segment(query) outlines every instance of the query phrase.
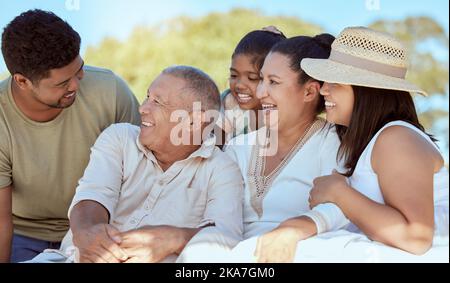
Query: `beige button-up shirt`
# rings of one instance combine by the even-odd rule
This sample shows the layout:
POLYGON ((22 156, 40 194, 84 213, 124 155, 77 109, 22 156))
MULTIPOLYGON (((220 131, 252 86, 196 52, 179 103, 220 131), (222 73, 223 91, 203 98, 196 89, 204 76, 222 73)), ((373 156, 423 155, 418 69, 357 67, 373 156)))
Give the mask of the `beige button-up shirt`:
POLYGON ((69 216, 72 208, 82 200, 92 200, 101 204, 109 211, 111 224, 121 231, 125 231, 149 225, 169 225, 178 227, 197 228, 210 224, 214 224, 216 229, 225 234, 238 240, 242 238, 243 228, 242 210, 243 206, 243 181, 238 165, 216 146, 214 137, 207 139, 198 150, 191 154, 187 159, 176 162, 164 173, 152 152, 146 149, 139 141, 140 128, 130 124, 115 124, 106 129, 99 137, 91 150, 90 162, 79 182, 75 195, 69 210, 69 216))

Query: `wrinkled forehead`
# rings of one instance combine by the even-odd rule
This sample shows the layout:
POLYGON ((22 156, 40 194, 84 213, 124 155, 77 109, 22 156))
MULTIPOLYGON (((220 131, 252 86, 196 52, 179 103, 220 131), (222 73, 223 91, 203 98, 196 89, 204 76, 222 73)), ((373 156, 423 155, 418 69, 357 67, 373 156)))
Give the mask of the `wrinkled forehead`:
POLYGON ((165 74, 161 74, 153 81, 148 89, 148 94, 159 98, 173 105, 180 101, 186 98, 185 93, 189 91, 185 80, 171 75, 165 74), (182 97, 185 96, 185 98, 182 97))

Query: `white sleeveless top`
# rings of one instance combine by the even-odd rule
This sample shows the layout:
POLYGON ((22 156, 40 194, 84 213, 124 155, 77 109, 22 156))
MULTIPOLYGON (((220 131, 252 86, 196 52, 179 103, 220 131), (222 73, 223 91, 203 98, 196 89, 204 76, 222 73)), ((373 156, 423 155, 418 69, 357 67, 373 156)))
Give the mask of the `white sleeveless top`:
MULTIPOLYGON (((361 155, 357 163, 356 167, 352 176, 348 178, 349 184, 358 191, 376 202, 383 204, 385 203, 378 181, 377 175, 373 170, 371 164, 371 156, 374 145, 380 133, 385 129, 391 126, 403 126, 412 129, 423 137, 438 150, 438 148, 432 141, 429 136, 424 133, 413 125, 403 121, 394 121, 387 124, 376 133, 361 155)), ((444 165, 441 170, 434 175, 434 186, 435 230, 435 236, 448 237, 449 233, 449 174, 447 169, 444 165)), ((358 228, 353 224, 347 229, 356 232, 360 232, 358 228)))

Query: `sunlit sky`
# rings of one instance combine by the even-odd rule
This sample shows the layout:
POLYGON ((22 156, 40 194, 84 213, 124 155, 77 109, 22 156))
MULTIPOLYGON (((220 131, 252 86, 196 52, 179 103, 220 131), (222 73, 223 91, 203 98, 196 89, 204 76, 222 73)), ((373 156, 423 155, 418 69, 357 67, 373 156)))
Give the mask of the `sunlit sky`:
MULTIPOLYGON (((80 34, 82 38, 82 52, 90 45, 98 44, 104 37, 111 36, 120 39, 125 39, 136 25, 154 25, 180 15, 192 17, 200 17, 212 12, 226 12, 236 7, 240 7, 258 10, 267 15, 280 15, 293 16, 322 27, 325 31, 337 35, 345 26, 367 25, 378 19, 400 20, 408 16, 427 16, 431 17, 444 27, 445 31, 449 35, 449 0, 302 0, 157 0, 16 0, 10 1, 2 0, 0 10, 0 26, 1 30, 16 16, 29 9, 37 8, 52 11, 70 23, 80 34)), ((446 99, 437 99, 423 103, 419 103, 418 109, 435 105, 441 105, 448 110, 448 95, 446 99)), ((433 53, 448 61, 448 50, 436 50, 433 53)), ((0 74, 7 71, 2 57, 0 54, 0 74)))
MULTIPOLYGON (((148 0, 16 0, 12 1, 1 1, 0 16, 0 25, 1 29, 16 16, 29 9, 38 8, 52 11, 69 22, 80 34, 83 41, 82 49, 85 50, 86 46, 96 44, 106 36, 111 36, 121 39, 125 39, 136 25, 152 25, 177 16, 182 15, 197 17, 213 12, 225 12, 236 7, 242 7, 259 10, 267 15, 283 15, 294 16, 319 25, 328 32, 337 35, 345 26, 367 25, 378 19, 401 19, 407 16, 427 15, 433 18, 443 26, 448 34, 449 26, 449 2, 445 0, 306 0, 166 0, 162 1, 148 0)), ((0 73, 7 71, 1 56, 0 63, 0 73)))

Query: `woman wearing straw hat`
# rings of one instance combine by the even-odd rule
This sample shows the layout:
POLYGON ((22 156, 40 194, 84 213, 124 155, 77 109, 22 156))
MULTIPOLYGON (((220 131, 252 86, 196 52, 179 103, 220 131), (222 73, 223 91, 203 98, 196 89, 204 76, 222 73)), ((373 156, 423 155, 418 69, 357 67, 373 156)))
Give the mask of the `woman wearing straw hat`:
POLYGON ((346 28, 334 42, 329 59, 303 59, 300 66, 309 76, 325 82, 320 92, 325 99, 327 121, 335 123, 341 143, 338 156, 344 159, 346 171, 315 179, 310 195, 310 206, 314 207, 322 203, 333 203, 340 207, 345 215, 353 224, 350 231, 363 233, 370 239, 413 254, 421 255, 429 251, 431 247, 446 246, 446 259, 441 256, 435 259, 448 261, 448 231, 449 227, 448 194, 448 173, 441 155, 433 137, 425 132, 423 127, 419 122, 412 98, 410 93, 417 93, 427 96, 425 92, 405 80, 407 59, 405 50, 400 42, 389 35, 360 27, 346 28))

